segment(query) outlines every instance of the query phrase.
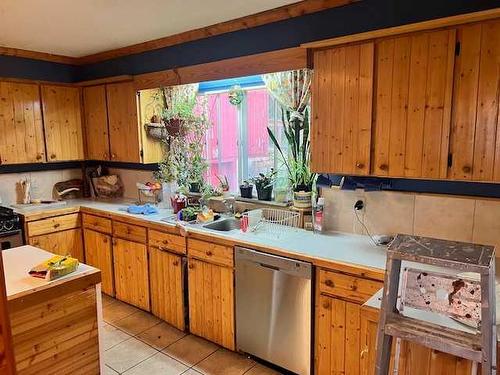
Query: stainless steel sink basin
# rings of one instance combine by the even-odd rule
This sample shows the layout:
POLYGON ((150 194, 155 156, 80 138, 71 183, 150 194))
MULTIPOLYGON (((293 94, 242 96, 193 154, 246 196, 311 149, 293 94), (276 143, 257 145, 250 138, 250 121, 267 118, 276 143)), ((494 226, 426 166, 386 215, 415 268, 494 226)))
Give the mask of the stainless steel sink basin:
POLYGON ((228 218, 228 219, 219 220, 205 225, 203 227, 207 229, 218 231, 230 231, 234 229, 240 229, 240 221, 236 219, 232 218, 228 218))

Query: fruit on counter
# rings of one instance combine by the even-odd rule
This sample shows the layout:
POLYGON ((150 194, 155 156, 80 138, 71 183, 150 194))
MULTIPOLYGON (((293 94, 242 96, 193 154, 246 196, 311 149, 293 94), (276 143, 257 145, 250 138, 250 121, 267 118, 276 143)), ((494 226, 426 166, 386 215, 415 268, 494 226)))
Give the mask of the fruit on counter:
POLYGON ((197 216, 197 220, 202 223, 204 223, 214 221, 214 213, 212 209, 204 209, 203 211, 198 213, 197 216))
POLYGON ((147 182, 145 185, 149 187, 153 190, 158 190, 162 188, 162 187, 161 183, 157 182, 147 182))

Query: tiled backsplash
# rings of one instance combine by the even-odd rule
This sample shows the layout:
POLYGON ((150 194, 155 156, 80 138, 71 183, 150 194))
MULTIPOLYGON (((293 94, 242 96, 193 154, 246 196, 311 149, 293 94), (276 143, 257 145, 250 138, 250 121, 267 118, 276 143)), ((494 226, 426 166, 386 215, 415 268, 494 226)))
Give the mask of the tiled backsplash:
POLYGON ((0 174, 0 199, 2 205, 7 206, 12 204, 19 203, 22 198, 18 184, 21 180, 26 179, 31 180, 32 186, 32 199, 49 199, 53 198, 53 187, 55 183, 68 180, 75 178, 82 178, 82 174, 80 169, 65 169, 63 170, 45 171, 33 172, 0 174))
POLYGON ((496 245, 500 257, 500 200, 481 198, 467 198, 448 195, 436 195, 382 191, 366 192, 362 190, 346 191, 333 188, 321 190, 325 200, 324 228, 328 231, 336 231, 365 234, 363 227, 356 218, 353 207, 356 200, 362 199, 365 205, 363 210, 358 211, 359 218, 367 227, 372 234, 389 234, 404 233, 453 240, 496 245))

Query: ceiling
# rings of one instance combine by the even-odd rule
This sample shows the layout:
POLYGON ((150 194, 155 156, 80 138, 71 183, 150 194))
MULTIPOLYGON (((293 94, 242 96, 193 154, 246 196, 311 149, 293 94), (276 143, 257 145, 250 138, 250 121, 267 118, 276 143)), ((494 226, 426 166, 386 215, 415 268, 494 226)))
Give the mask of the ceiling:
POLYGON ((79 57, 127 46, 207 26, 297 2, 297 0, 146 0, 81 0, 77 1, 59 0, 0 0, 0 46, 30 50, 74 57, 79 57))

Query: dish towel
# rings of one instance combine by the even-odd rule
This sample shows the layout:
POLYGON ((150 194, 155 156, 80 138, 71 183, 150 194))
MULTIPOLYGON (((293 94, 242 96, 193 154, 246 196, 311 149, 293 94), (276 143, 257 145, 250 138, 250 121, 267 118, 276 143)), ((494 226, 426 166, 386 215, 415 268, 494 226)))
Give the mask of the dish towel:
POLYGON ((149 204, 146 204, 142 205, 131 205, 124 209, 123 210, 129 212, 127 213, 135 214, 150 215, 158 213, 158 209, 155 207, 149 204))

